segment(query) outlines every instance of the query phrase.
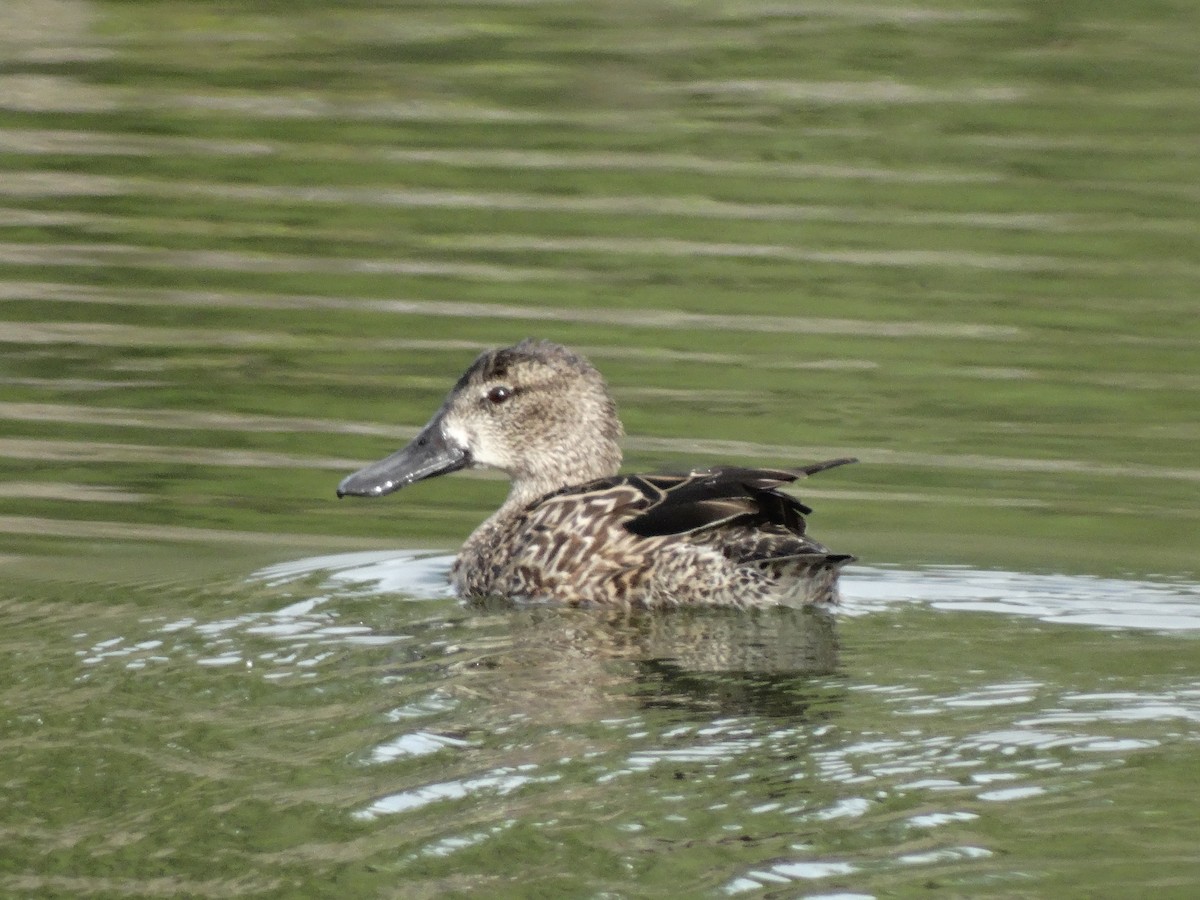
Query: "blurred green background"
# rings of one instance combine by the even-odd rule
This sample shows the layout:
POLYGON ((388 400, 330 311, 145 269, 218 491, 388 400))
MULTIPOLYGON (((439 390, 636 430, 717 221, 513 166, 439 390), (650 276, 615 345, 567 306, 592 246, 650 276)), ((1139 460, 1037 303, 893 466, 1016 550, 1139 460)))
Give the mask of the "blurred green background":
POLYGON ((780 3, 776 2, 98 2, 7 0, 0 11, 0 545, 10 563, 187 545, 222 560, 233 548, 280 557, 279 547, 455 546, 505 492, 500 481, 462 476, 422 485, 374 505, 334 500, 339 477, 407 439, 478 350, 534 334, 582 348, 611 380, 629 433, 626 467, 678 469, 724 461, 775 464, 853 453, 864 462, 806 485, 818 537, 869 562, 954 563, 1091 573, 1195 572, 1199 508, 1200 104, 1196 51, 1200 6, 1189 2, 780 3))

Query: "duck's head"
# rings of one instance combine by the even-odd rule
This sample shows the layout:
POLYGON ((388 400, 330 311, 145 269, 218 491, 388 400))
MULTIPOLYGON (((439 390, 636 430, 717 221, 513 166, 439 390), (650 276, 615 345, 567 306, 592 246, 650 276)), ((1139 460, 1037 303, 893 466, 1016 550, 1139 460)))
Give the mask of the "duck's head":
POLYGON ((507 473, 512 480, 516 497, 528 501, 561 488, 617 473, 621 459, 619 443, 623 431, 603 377, 584 357, 554 343, 528 339, 514 346, 483 353, 459 379, 436 414, 411 443, 386 458, 345 478, 338 487, 338 496, 382 496, 417 481, 468 467, 496 468, 507 473))

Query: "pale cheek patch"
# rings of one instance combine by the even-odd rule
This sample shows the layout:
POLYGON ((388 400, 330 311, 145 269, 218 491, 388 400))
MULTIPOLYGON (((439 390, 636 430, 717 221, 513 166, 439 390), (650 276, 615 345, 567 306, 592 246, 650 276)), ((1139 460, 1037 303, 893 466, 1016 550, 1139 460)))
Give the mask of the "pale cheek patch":
MULTIPOLYGON (((449 419, 443 424, 443 434, 448 441, 469 451, 472 459, 471 468, 494 468, 507 471, 509 460, 505 459, 497 450, 496 441, 487 427, 477 431, 470 430, 460 421, 449 419)), ((475 423, 477 430, 481 423, 475 423)))
POLYGON ((489 468, 507 471, 507 466, 505 466, 498 456, 489 455, 485 449, 472 454, 472 467, 479 468, 489 468))
POLYGON ((468 433, 461 423, 448 419, 443 422, 442 430, 444 438, 450 443, 460 448, 470 450, 472 449, 472 442, 468 433))

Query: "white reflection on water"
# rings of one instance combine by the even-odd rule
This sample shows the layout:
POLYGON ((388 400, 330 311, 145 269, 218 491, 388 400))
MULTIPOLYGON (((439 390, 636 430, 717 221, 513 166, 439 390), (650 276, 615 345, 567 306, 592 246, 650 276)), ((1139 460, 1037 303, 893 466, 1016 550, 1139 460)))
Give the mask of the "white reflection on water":
POLYGON ((197 665, 213 668, 241 665, 251 669, 257 665, 270 667, 264 677, 272 680, 295 675, 312 679, 321 663, 333 655, 332 647, 387 645, 412 640, 412 635, 380 633, 366 624, 338 622, 336 609, 328 608, 334 599, 349 594, 390 593, 417 599, 440 599, 450 594, 445 575, 451 558, 412 551, 343 553, 292 561, 265 568, 253 574, 248 581, 279 587, 320 572, 322 585, 275 610, 247 612, 205 623, 189 616, 156 625, 152 639, 127 644, 124 637, 108 638, 76 653, 85 666, 124 658, 127 669, 139 669, 169 660, 169 652, 178 652, 190 638, 200 637, 203 651, 188 650, 197 665), (279 650, 249 649, 247 638, 274 639, 284 646, 279 650), (168 648, 162 638, 171 637, 175 642, 168 648))
POLYGON ((1007 801, 1031 798, 1046 793, 1046 788, 1038 786, 1030 786, 1028 787, 1020 787, 1000 789, 992 791, 983 792, 977 795, 978 799, 986 801, 1007 801))
POLYGON ((275 586, 323 572, 332 586, 361 588, 371 593, 396 593, 419 599, 432 599, 452 596, 447 576, 452 556, 405 550, 372 551, 326 555, 285 562, 259 570, 250 577, 275 586))
POLYGON ((909 854, 898 857, 897 861, 903 864, 916 865, 927 865, 948 862, 953 862, 965 859, 978 859, 993 856, 992 852, 983 848, 968 846, 956 847, 916 854, 909 854))
MULTIPOLYGON (((853 566, 847 569, 842 579, 843 602, 837 613, 843 616, 867 615, 903 603, 924 603, 938 609, 959 612, 980 611, 1031 617, 1054 623, 1156 630, 1200 630, 1200 585, 1177 580, 1152 581, 1055 574, 1037 574, 947 566, 911 569, 853 566)), ((332 585, 358 588, 374 593, 397 593, 420 599, 442 598, 452 595, 445 579, 452 556, 401 550, 336 554, 287 562, 260 570, 253 577, 277 585, 323 571, 332 585)), ((996 697, 978 697, 978 703, 1015 702, 996 697)), ((957 701, 965 706, 973 701, 965 697, 957 701)))
POLYGON ((979 818, 978 814, 962 811, 957 812, 921 814, 910 817, 907 821, 909 826, 913 828, 933 828, 950 823, 971 821, 979 818))
POLYGON ((481 776, 426 785, 418 788, 389 795, 375 801, 365 808, 353 814, 354 819, 371 820, 380 816, 412 811, 433 803, 448 800, 455 800, 482 793, 502 796, 533 782, 547 782, 559 780, 559 775, 536 776, 530 773, 538 767, 534 763, 512 767, 502 767, 481 776))
POLYGON ((850 797, 838 801, 827 808, 815 811, 808 818, 825 821, 843 818, 857 818, 866 814, 870 807, 869 801, 860 797, 850 797))
POLYGON ((1200 687, 1180 689, 1172 694, 1120 692, 1096 693, 1068 693, 1059 700, 1063 706, 1080 705, 1082 709, 1055 709, 1019 723, 1026 726, 1052 724, 1074 724, 1103 721, 1128 723, 1177 719, 1187 722, 1200 722, 1200 687))
POLYGON ((402 734, 395 738, 373 748, 369 763, 387 763, 403 757, 412 757, 429 755, 450 748, 464 748, 470 746, 469 742, 459 738, 423 731, 402 734))
MULTIPOLYGON (((851 863, 838 861, 797 861, 777 863, 769 868, 753 870, 729 882, 723 889, 726 894, 733 895, 762 889, 765 885, 776 884, 785 884, 797 879, 817 880, 835 876, 847 875, 858 871, 859 867, 851 863)), ((821 895, 827 897, 846 897, 853 896, 869 897, 873 895, 821 895)))
POLYGON ((1130 580, 1074 575, 1048 575, 974 569, 966 567, 925 567, 912 570, 857 566, 847 569, 842 581, 842 615, 864 615, 907 602, 922 602, 938 609, 959 612, 979 611, 1033 617, 1052 623, 1157 630, 1200 630, 1200 585, 1179 581, 1130 580))

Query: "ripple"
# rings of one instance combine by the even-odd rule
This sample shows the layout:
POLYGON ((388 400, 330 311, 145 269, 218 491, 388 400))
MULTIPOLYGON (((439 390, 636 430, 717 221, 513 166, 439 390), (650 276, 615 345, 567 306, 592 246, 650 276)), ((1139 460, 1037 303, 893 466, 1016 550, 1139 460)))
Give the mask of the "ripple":
POLYGON ((979 818, 978 814, 962 811, 946 813, 935 813, 912 816, 908 820, 909 826, 915 828, 933 828, 950 823, 971 821, 979 818))
POLYGON ((1047 792, 1045 788, 1038 786, 1029 786, 1000 789, 992 791, 983 792, 977 795, 978 799, 992 802, 1025 799, 1038 796, 1047 792))
POLYGON ((817 820, 824 821, 847 818, 858 818, 867 813, 870 808, 870 802, 864 798, 858 797, 845 798, 826 808, 812 813, 810 817, 817 820))
POLYGON ((125 636, 108 637, 76 652, 82 665, 92 668, 104 662, 119 662, 129 669, 141 669, 182 656, 205 668, 240 666, 265 668, 264 678, 274 680, 294 676, 313 679, 320 665, 333 657, 334 648, 384 647, 414 641, 413 633, 385 633, 361 622, 341 622, 335 601, 351 600, 365 594, 386 593, 418 600, 441 599, 450 593, 445 578, 449 558, 416 551, 385 551, 327 555, 302 559, 264 568, 249 577, 247 584, 261 583, 291 601, 273 610, 244 612, 237 615, 209 620, 188 616, 160 621, 142 620, 151 633, 135 640, 125 636), (294 582, 318 573, 326 576, 321 589, 306 592, 300 597, 285 589, 294 582))
POLYGON ((259 570, 250 577, 277 586, 319 573, 324 574, 331 585, 356 587, 375 593, 396 593, 419 599, 436 599, 452 596, 453 592, 446 579, 453 556, 423 551, 395 550, 391 551, 369 551, 319 556, 281 563, 259 570))
POLYGON ((503 796, 532 783, 558 780, 558 775, 536 776, 529 774, 538 767, 529 763, 521 766, 499 768, 477 777, 436 783, 382 797, 352 815, 361 822, 384 816, 414 811, 434 803, 460 799, 479 794, 490 794, 494 796, 503 796))
POLYGON ((1176 692, 1139 694, 1131 692, 1068 694, 1061 699, 1064 706, 1084 705, 1084 709, 1052 709, 1021 723, 1027 725, 1091 724, 1103 722, 1126 723, 1179 720, 1193 723, 1200 722, 1200 687, 1185 687, 1176 692))
POLYGON ((436 734, 424 731, 403 734, 372 749, 369 763, 374 764, 387 763, 403 757, 416 757, 430 755, 448 749, 459 749, 471 746, 468 741, 445 735, 436 734))
POLYGON ((925 865, 949 862, 955 862, 967 859, 979 859, 989 857, 993 855, 992 851, 970 845, 916 854, 908 854, 900 857, 896 860, 902 864, 917 865, 925 865))
POLYGON ((1031 617, 1051 623, 1162 631, 1192 631, 1200 629, 1200 585, 1179 581, 1146 581, 1057 574, 1046 575, 945 566, 906 570, 858 566, 848 569, 842 580, 843 614, 852 616, 879 612, 900 603, 925 603, 937 609, 960 612, 988 612, 1031 617))
POLYGON ((732 880, 724 887, 723 892, 732 895, 763 889, 766 885, 777 884, 786 884, 798 879, 807 880, 817 880, 842 875, 850 875, 860 870, 859 866, 848 862, 838 861, 798 861, 777 863, 769 868, 753 870, 732 880))

